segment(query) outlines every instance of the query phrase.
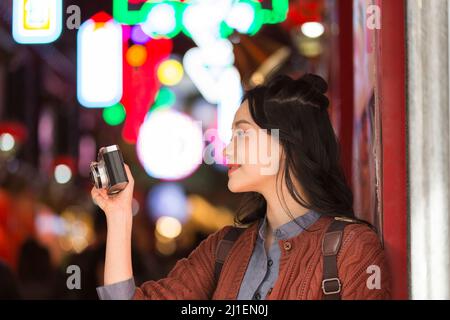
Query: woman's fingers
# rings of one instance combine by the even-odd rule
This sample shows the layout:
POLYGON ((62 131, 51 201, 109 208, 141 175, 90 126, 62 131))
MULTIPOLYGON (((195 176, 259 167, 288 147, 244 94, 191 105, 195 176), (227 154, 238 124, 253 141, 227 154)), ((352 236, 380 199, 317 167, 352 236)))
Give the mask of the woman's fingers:
POLYGON ((96 205, 97 205, 101 208, 104 209, 107 199, 107 198, 104 194, 105 189, 98 189, 95 187, 93 187, 91 191, 91 195, 92 199, 96 205))
POLYGON ((134 184, 134 180, 128 165, 124 164, 125 169, 128 179, 129 183, 123 191, 117 194, 109 196, 106 189, 98 189, 93 187, 91 191, 91 195, 93 200, 105 213, 107 216, 111 212, 120 211, 124 211, 131 207, 131 203, 133 194, 134 184))
POLYGON ((132 197, 134 186, 134 179, 132 175, 131 171, 128 165, 126 164, 124 164, 125 169, 128 179, 129 182, 124 191, 130 197, 132 197))
POLYGON ((134 179, 132 175, 128 165, 126 164, 124 164, 125 170, 130 184, 131 183, 133 186, 134 184, 134 179))

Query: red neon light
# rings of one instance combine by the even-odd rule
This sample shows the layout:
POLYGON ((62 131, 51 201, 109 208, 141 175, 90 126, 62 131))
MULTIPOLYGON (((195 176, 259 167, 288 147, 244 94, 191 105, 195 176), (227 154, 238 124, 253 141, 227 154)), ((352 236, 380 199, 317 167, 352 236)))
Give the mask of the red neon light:
POLYGON ((24 142, 26 139, 28 135, 28 131, 26 127, 21 123, 17 122, 1 122, 0 125, 0 134, 8 133, 12 135, 16 141, 20 142, 24 142))
POLYGON ((152 39, 145 44, 148 56, 146 62, 141 66, 136 68, 129 65, 126 59, 126 52, 129 47, 129 40, 131 36, 131 30, 130 26, 123 25, 123 50, 124 54, 123 69, 123 94, 121 102, 124 106, 127 114, 122 132, 123 139, 127 142, 132 144, 136 143, 140 127, 152 104, 154 103, 156 94, 159 89, 160 84, 157 78, 157 67, 161 61, 167 58, 171 52, 173 47, 172 40, 168 39, 152 39))
POLYGON ((103 11, 101 11, 90 18, 96 23, 105 23, 112 19, 112 16, 103 11))
POLYGON ((301 25, 306 22, 322 22, 322 14, 324 9, 324 5, 323 0, 303 0, 289 5, 289 9, 286 21, 281 24, 288 29, 301 25))

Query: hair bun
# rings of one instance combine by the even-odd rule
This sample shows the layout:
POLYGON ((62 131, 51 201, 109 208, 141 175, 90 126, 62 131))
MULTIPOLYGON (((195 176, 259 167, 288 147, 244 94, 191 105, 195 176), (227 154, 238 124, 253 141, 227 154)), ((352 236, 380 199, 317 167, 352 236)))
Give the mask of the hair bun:
POLYGON ((318 92, 325 95, 328 89, 328 85, 326 81, 321 77, 315 74, 314 74, 309 73, 304 75, 298 80, 302 80, 305 81, 314 87, 318 92))

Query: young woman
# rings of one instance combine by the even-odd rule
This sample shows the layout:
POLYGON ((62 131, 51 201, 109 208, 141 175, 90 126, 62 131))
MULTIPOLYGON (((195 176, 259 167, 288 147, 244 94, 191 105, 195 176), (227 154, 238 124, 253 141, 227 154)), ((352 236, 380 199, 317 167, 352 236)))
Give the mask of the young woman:
POLYGON ((104 286, 97 289, 100 299, 323 299, 329 296, 345 299, 388 299, 390 295, 390 279, 383 249, 375 232, 364 223, 349 223, 340 234, 340 246, 325 241, 331 224, 336 221, 335 217, 355 218, 352 206, 353 197, 340 167, 338 143, 327 112, 329 101, 326 96, 327 84, 320 76, 308 74, 295 81, 287 76, 278 76, 266 85, 256 87, 246 92, 242 103, 234 117, 232 139, 223 152, 230 166, 228 188, 233 192, 245 193, 242 207, 236 215, 236 222, 246 226, 227 254, 219 278, 215 279, 217 247, 233 227, 228 226, 209 236, 186 258, 179 260, 167 277, 158 281, 149 281, 136 288, 133 278, 131 249, 133 179, 130 170, 126 167, 130 182, 126 189, 118 195, 109 198, 103 190, 92 189, 92 198, 106 213, 108 229, 104 277, 104 286), (251 156, 266 152, 276 165, 267 170, 267 162, 251 156), (337 275, 327 277, 329 260, 334 258, 337 275))

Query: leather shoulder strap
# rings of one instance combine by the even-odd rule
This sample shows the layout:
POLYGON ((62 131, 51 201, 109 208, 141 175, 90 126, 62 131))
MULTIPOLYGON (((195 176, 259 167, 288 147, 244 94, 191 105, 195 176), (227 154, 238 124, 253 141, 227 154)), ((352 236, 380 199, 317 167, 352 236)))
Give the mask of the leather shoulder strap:
POLYGON ((225 234, 224 239, 221 239, 216 249, 215 261, 214 278, 216 285, 219 279, 222 268, 229 253, 235 242, 243 232, 247 228, 233 227, 225 234))
POLYGON ((323 278, 322 282, 323 300, 340 300, 341 298, 340 292, 342 287, 341 282, 338 276, 337 260, 337 256, 341 246, 345 227, 349 224, 356 223, 360 223, 356 220, 338 217, 335 217, 331 224, 329 226, 323 238, 322 244, 323 262, 323 278))

